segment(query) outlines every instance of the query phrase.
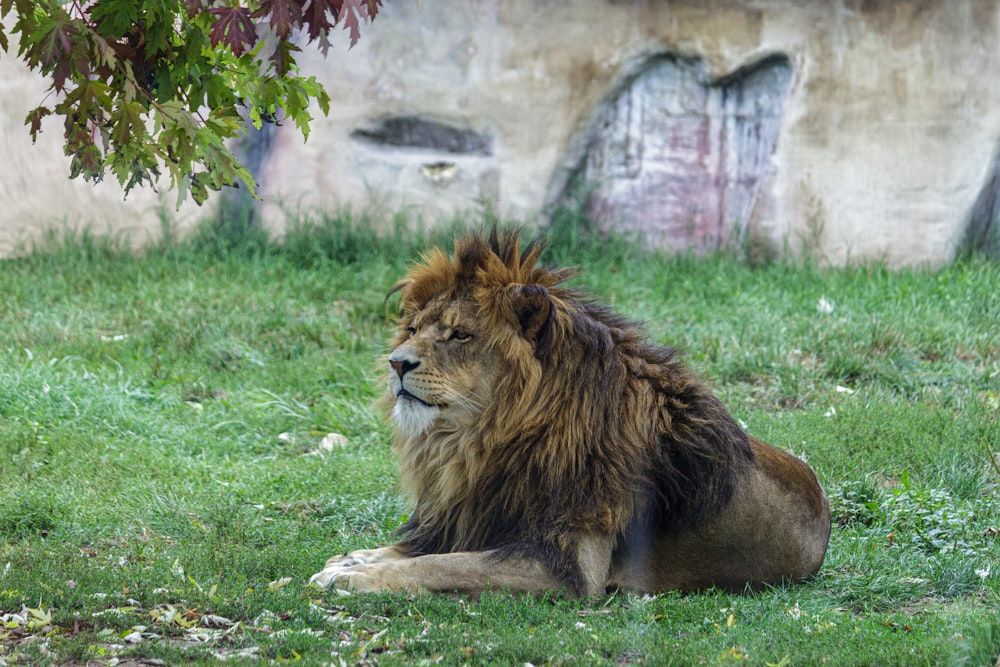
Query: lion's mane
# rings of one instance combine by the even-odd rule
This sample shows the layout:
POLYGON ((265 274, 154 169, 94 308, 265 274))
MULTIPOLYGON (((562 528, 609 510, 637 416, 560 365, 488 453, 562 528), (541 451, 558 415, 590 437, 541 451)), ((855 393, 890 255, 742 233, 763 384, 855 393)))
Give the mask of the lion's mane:
POLYGON ((437 295, 472 296, 487 327, 489 345, 506 359, 513 371, 498 380, 493 399, 475 428, 459 430, 435 426, 417 436, 394 433, 403 487, 414 496, 416 507, 402 530, 401 547, 411 555, 496 549, 502 554, 518 552, 540 558, 573 591, 582 587, 574 540, 583 533, 612 535, 620 550, 640 550, 652 536, 692 526, 719 511, 731 497, 736 474, 753 459, 749 439, 718 400, 679 363, 672 348, 648 344, 637 325, 562 284, 573 271, 543 266, 538 262, 545 242, 536 240, 521 249, 518 232, 492 232, 457 240, 452 257, 437 249, 426 254, 392 290, 399 293, 403 322, 412 317, 437 295))

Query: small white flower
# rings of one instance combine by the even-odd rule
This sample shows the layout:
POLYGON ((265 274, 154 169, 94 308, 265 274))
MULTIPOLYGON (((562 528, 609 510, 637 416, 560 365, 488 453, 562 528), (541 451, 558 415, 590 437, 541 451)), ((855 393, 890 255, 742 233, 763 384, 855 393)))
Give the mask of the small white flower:
POLYGON ((835 407, 830 407, 828 411, 824 413, 824 417, 831 418, 836 416, 836 412, 835 407))
POLYGON ((975 574, 979 576, 980 578, 984 580, 990 575, 991 569, 991 565, 987 564, 986 568, 979 568, 975 569, 975 574))
POLYGON ((818 311, 823 314, 830 314, 834 312, 835 308, 835 303, 829 300, 824 296, 822 296, 817 303, 816 307, 818 311))

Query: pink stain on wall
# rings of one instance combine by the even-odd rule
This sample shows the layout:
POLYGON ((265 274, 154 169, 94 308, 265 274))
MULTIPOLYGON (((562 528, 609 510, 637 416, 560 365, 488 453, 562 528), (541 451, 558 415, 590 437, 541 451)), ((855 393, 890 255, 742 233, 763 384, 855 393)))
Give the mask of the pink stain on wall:
POLYGON ((710 81, 701 62, 667 55, 651 58, 603 101, 590 124, 574 144, 581 154, 561 196, 582 198, 584 209, 600 229, 639 233, 654 246, 670 249, 709 250, 739 241, 745 236, 777 139, 782 107, 792 77, 788 59, 778 55, 742 69, 722 80, 710 81))

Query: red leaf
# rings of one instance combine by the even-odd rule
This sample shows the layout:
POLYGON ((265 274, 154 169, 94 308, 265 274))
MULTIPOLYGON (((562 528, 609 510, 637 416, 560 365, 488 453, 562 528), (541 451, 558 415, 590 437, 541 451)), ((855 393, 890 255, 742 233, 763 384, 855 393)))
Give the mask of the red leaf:
POLYGON ((72 64, 69 58, 65 57, 58 60, 55 65, 52 71, 53 89, 59 93, 66 89, 66 80, 71 78, 72 72, 72 64))
POLYGON ((337 6, 335 13, 336 18, 343 20, 344 29, 349 31, 350 37, 350 47, 354 46, 360 38, 360 25, 359 18, 370 23, 374 16, 378 13, 378 9, 381 5, 381 0, 335 0, 333 4, 337 6))
POLYGON ((240 56, 257 42, 257 33, 248 9, 241 7, 219 7, 208 10, 217 18, 210 31, 210 39, 213 46, 217 46, 221 43, 227 45, 236 56, 240 56))
POLYGON ((336 20, 336 10, 331 5, 329 0, 311 0, 304 10, 305 17, 304 22, 308 29, 309 41, 312 42, 322 35, 325 36, 333 26, 328 19, 328 14, 333 12, 334 20, 336 20))
POLYGON ((30 132, 33 142, 37 139, 37 135, 41 130, 41 122, 44 117, 52 113, 50 109, 41 106, 32 110, 25 119, 25 123, 30 124, 30 132))
POLYGON ((302 3, 295 0, 262 0, 257 10, 251 15, 255 18, 262 18, 267 17, 269 21, 275 28, 275 33, 279 40, 287 40, 293 29, 299 27, 302 23, 302 3))
POLYGON ((43 66, 53 66, 61 59, 69 56, 72 49, 74 31, 68 17, 58 16, 52 22, 48 31, 41 35, 38 40, 38 45, 36 53, 38 60, 43 66))

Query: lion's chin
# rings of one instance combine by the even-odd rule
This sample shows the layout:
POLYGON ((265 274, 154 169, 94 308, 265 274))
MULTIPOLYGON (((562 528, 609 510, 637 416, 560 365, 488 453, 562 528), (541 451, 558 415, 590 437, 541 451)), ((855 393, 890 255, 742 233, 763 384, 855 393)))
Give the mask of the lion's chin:
POLYGON ((419 436, 429 429, 440 414, 440 409, 407 397, 401 396, 396 399, 392 415, 397 427, 402 434, 411 437, 419 436))

